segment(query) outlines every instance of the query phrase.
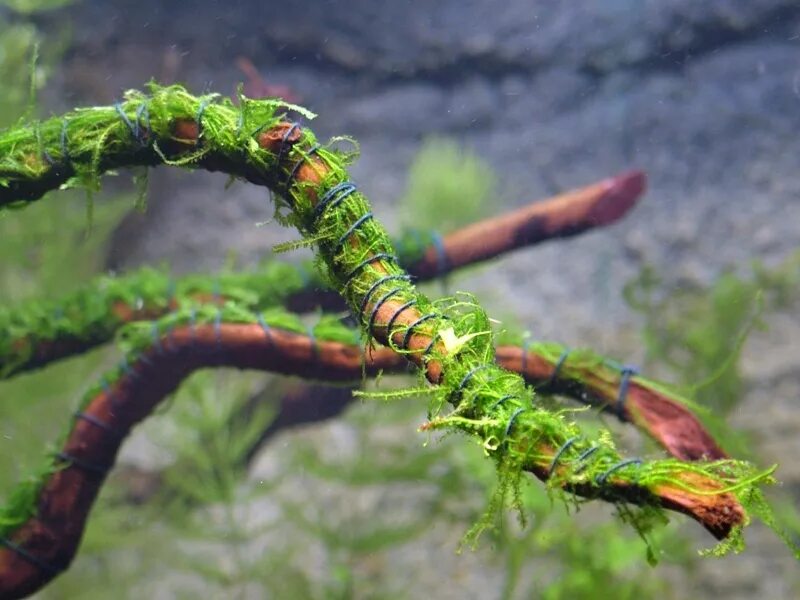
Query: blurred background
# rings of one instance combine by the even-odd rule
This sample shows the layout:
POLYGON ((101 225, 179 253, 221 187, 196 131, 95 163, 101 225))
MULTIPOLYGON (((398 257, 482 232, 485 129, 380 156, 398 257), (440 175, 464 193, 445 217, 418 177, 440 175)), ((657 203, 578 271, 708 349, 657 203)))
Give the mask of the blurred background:
MULTIPOLYGON (((798 536, 800 488, 800 253, 800 5, 794 0, 637 0, 541 2, 319 0, 285 3, 257 1, 0 0, 0 126, 10 125, 29 110, 42 117, 84 105, 107 104, 151 80, 230 95, 242 81, 249 96, 280 95, 320 114, 312 125, 318 136, 353 135, 362 149, 352 175, 392 232, 408 227, 450 228, 633 168, 646 170, 650 189, 635 212, 613 227, 523 251, 449 279, 446 289, 474 291, 493 316, 533 337, 588 347, 641 366, 645 374, 672 382, 710 408, 723 445, 766 466, 778 462, 781 486, 771 495, 784 526, 798 536), (38 42, 36 107, 29 102, 30 55, 38 42), (441 171, 460 174, 443 183, 441 171)), ((424 402, 352 404, 341 416, 301 427, 274 427, 255 453, 246 452, 275 418, 279 399, 297 392, 344 405, 350 391, 300 388, 296 381, 219 371, 198 374, 129 440, 95 511, 75 565, 37 598, 236 598, 706 598, 788 598, 800 595, 800 575, 790 552, 768 530, 752 527, 746 553, 725 559, 699 558, 696 551, 712 542, 695 524, 677 518, 659 535, 660 565, 648 567, 643 543, 612 519, 613 507, 592 505, 570 515, 532 483, 524 492, 531 523, 522 530, 514 519, 458 555, 459 540, 484 510, 495 476, 479 449, 454 438, 423 447, 424 402)), ((88 238, 83 196, 63 192, 21 212, 0 215, 0 297, 5 305, 65 294, 99 273, 159 264, 177 274, 247 268, 274 257, 271 246, 295 236, 274 223, 267 191, 238 183, 225 190, 225 176, 157 169, 150 174, 147 212, 135 212, 129 173, 106 179, 88 238)), ((80 395, 118 356, 109 348, 0 384, 0 499, 26 473, 63 429, 80 395)), ((635 434, 609 422, 633 451, 649 448, 635 434)), ((433 283, 429 293, 443 295, 443 284, 433 283)), ((297 251, 280 261, 306 258, 297 251)))

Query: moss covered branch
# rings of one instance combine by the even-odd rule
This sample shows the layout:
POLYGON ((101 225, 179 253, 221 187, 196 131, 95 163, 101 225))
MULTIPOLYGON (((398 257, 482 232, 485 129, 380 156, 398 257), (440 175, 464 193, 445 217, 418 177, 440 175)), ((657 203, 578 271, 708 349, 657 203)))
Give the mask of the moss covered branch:
MULTIPOLYGON (((500 479, 494 509, 513 499, 523 471, 530 471, 554 490, 631 506, 622 513, 641 529, 646 518, 667 509, 691 515, 717 537, 726 539, 719 551, 741 547, 741 529, 749 520, 748 510, 770 518, 759 487, 772 480, 771 471, 759 472, 743 461, 688 463, 672 459, 647 461, 622 459, 607 432, 594 439, 583 436, 566 412, 550 412, 540 405, 523 378, 496 365, 490 320, 474 299, 462 295, 433 302, 418 292, 397 260, 387 234, 374 217, 365 197, 347 177, 347 155, 319 145, 310 130, 285 120, 283 103, 242 99, 239 107, 212 96, 197 98, 178 87, 152 89, 152 95, 132 93, 118 106, 86 109, 38 124, 18 127, 0 135, 0 206, 20 206, 59 186, 79 184, 95 189, 102 171, 123 166, 166 164, 221 171, 276 190, 276 212, 280 220, 297 228, 306 240, 313 243, 327 282, 342 295, 368 339, 375 339, 418 366, 429 385, 431 418, 426 428, 463 432, 477 440, 497 466, 500 479)), ((87 477, 87 466, 68 459, 62 478, 87 477)), ((158 380, 141 379, 150 397, 158 397, 158 380)), ((30 531, 13 536, 25 550, 30 531)), ((105 432, 100 443, 111 444, 105 432)))
MULTIPOLYGON (((126 341, 130 352, 138 354, 138 359, 128 361, 104 377, 101 383, 88 391, 58 452, 49 458, 41 479, 31 481, 17 490, 10 505, 0 513, 0 536, 12 534, 12 544, 25 549, 26 555, 0 546, 0 597, 29 594, 69 565, 75 554, 90 511, 120 446, 135 424, 145 418, 196 369, 222 366, 260 370, 333 382, 357 382, 365 375, 403 371, 404 358, 384 347, 365 354, 357 342, 358 334, 328 319, 309 330, 292 314, 275 312, 249 316, 254 322, 223 322, 221 314, 228 320, 247 320, 247 314, 208 306, 184 315, 168 315, 157 325, 136 324, 128 333, 126 341)), ((528 377, 537 384, 553 376, 544 365, 548 359, 516 346, 498 348, 501 365, 513 368, 520 365, 522 355, 527 352, 528 377)), ((721 470, 727 463, 721 460, 715 464, 721 470)))

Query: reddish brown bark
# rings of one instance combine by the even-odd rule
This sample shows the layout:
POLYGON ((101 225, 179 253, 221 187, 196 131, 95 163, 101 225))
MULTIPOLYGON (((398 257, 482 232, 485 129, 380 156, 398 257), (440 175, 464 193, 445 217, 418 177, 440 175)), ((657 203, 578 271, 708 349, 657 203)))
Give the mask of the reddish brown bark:
POLYGON ((633 171, 535 203, 509 213, 475 223, 445 237, 442 243, 444 258, 440 257, 437 247, 428 248, 421 261, 409 267, 409 271, 421 277, 434 277, 444 264, 451 270, 487 260, 521 247, 537 244, 550 239, 575 235, 592 228, 608 225, 618 220, 632 208, 645 189, 646 177, 642 171, 633 171))
MULTIPOLYGON (((77 464, 67 464, 48 478, 41 491, 35 516, 11 535, 12 540, 39 561, 57 568, 66 568, 74 557, 91 507, 105 477, 82 467, 80 463, 110 467, 113 463, 122 440, 134 425, 143 419, 194 370, 202 367, 225 366, 262 370, 330 381, 359 381, 364 369, 368 375, 403 368, 403 358, 387 349, 376 350, 364 364, 361 348, 335 342, 316 342, 308 337, 276 329, 264 330, 260 325, 224 324, 218 328, 210 325, 177 328, 162 340, 161 347, 171 349, 160 354, 153 349, 131 366, 133 370, 90 401, 83 411, 91 418, 106 425, 115 433, 82 418, 76 421, 63 447, 63 452, 81 462, 77 464)), ((659 486, 655 496, 643 489, 612 481, 604 498, 635 503, 655 500, 666 508, 686 514, 698 521, 716 537, 723 537, 743 519, 741 508, 731 494, 697 495, 671 486, 659 486)), ((32 593, 56 575, 11 549, 0 547, 0 598, 18 598, 32 593)), ((714 489, 714 483, 688 474, 685 480, 700 489, 714 489)), ((530 465, 531 472, 543 480, 548 478, 547 464, 530 465)), ((597 489, 574 487, 570 491, 596 498, 597 489)), ((500 354, 512 363, 513 352, 503 350, 500 354)))
MULTIPOLYGON (((693 413, 684 406, 655 390, 647 388, 633 376, 629 382, 621 418, 634 424, 652 437, 673 456, 687 461, 724 459, 728 457, 693 413)), ((524 362, 525 368, 523 373, 523 348, 506 346, 497 348, 497 360, 504 368, 521 373, 533 385, 546 384, 551 391, 577 398, 583 397, 587 401, 617 413, 620 380, 609 381, 588 370, 581 373, 581 381, 561 377, 551 381, 555 366, 542 356, 529 351, 524 362)))

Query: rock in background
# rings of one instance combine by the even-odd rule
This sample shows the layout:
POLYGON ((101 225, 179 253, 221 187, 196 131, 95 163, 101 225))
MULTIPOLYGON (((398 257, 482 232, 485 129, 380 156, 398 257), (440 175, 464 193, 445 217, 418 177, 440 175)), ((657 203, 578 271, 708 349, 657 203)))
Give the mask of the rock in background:
MULTIPOLYGON (((187 82, 193 89, 231 92, 242 77, 234 65, 237 56, 248 56, 270 83, 288 84, 319 117, 313 126, 320 136, 347 134, 358 138, 363 153, 353 170, 355 180, 373 201, 382 220, 396 223, 395 201, 403 194, 405 171, 423 139, 431 135, 451 137, 484 157, 501 175, 494 208, 499 211, 633 167, 646 169, 651 183, 644 202, 622 224, 568 241, 518 253, 459 282, 459 287, 477 292, 494 313, 513 314, 538 336, 636 358, 635 317, 620 298, 621 287, 647 263, 653 264, 669 286, 707 284, 723 270, 744 267, 752 257, 774 264, 800 245, 800 5, 794 0, 628 0, 549 3, 512 0, 503 3, 460 0, 385 2, 346 0, 273 3, 252 0, 179 3, 92 0, 69 10, 75 37, 53 96, 70 104, 107 102, 152 77, 187 82)), ((177 272, 220 267, 232 251, 247 265, 269 254, 271 245, 292 235, 275 226, 256 228, 272 211, 266 191, 241 184, 224 191, 224 177, 161 170, 153 173, 148 214, 129 219, 115 238, 108 264, 123 269, 150 262, 169 262, 177 272)), ((781 478, 796 491, 800 485, 800 470, 791 459, 800 431, 800 415, 794 402, 800 391, 800 317, 785 314, 773 332, 751 343, 743 359, 754 390, 733 418, 739 427, 757 432, 766 460, 782 461, 781 478)), ((700 577, 708 592, 738 597, 788 598, 793 563, 786 550, 756 534, 752 549, 741 558, 702 562, 700 577)))

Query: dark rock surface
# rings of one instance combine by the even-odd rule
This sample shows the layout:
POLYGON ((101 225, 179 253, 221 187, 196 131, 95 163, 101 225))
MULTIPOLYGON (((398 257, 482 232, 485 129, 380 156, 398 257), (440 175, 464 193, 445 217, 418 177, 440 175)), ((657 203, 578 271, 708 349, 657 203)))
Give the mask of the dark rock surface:
MULTIPOLYGON (((351 134, 361 142, 362 154, 353 175, 377 207, 376 214, 391 225, 409 162, 425 136, 450 136, 484 156, 501 174, 496 203, 498 211, 632 167, 645 168, 651 181, 645 201, 627 220, 607 230, 517 254, 458 283, 477 292, 493 309, 515 315, 539 336, 636 356, 631 340, 619 332, 636 324, 620 297, 620 287, 646 263, 653 263, 673 287, 707 281, 725 269, 744 267, 753 256, 772 264, 800 245, 800 5, 796 0, 626 0, 549 3, 415 0, 379 3, 369 0, 270 3, 249 1, 174 3, 140 0, 110 2, 88 1, 72 12, 76 36, 56 95, 71 102, 105 102, 154 76, 185 81, 198 90, 232 91, 240 77, 233 60, 243 54, 259 66, 269 82, 289 84, 320 117, 314 127, 320 136, 351 134)), ((275 227, 254 228, 272 213, 266 192, 239 184, 226 193, 222 177, 154 172, 149 214, 128 222, 116 238, 110 261, 119 268, 166 260, 178 271, 219 267, 231 250, 252 264, 277 240, 294 236, 275 227)), ((780 461, 785 442, 799 437, 797 410, 800 318, 790 315, 781 319, 780 333, 763 339, 745 357, 755 390, 737 417, 742 428, 757 430, 770 457, 780 461), (760 365, 785 364, 768 389, 760 378, 760 365)), ((794 566, 787 553, 761 537, 743 559, 700 564, 707 592, 739 597, 789 598, 794 566), (764 578, 773 561, 788 572, 764 578)), ((787 463, 780 476, 797 490, 800 469, 787 463)))

